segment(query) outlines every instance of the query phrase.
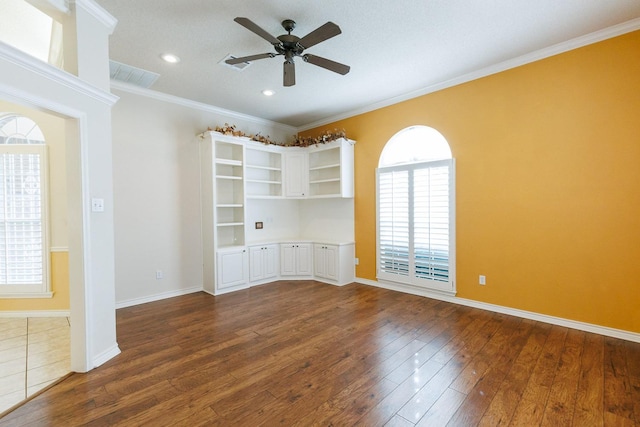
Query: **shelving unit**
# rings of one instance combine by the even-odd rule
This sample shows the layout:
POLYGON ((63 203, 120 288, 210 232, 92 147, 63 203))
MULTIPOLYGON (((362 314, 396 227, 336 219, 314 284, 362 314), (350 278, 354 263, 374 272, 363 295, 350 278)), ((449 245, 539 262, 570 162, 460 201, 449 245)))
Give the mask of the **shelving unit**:
MULTIPOLYGON (((353 270, 353 253, 341 250, 335 255, 334 245, 320 244, 317 254, 318 264, 314 275, 314 241, 283 242, 277 238, 270 242, 256 243, 254 230, 248 230, 247 218, 265 219, 247 210, 256 206, 269 206, 269 213, 282 203, 277 199, 353 198, 353 141, 344 139, 313 147, 283 147, 256 143, 245 138, 229 136, 214 132, 203 133, 200 149, 203 263, 203 289, 214 295, 231 292, 284 277, 300 279, 314 277, 327 283, 342 284, 352 281, 353 271, 348 274, 338 274, 341 270, 337 265, 343 265, 346 270, 353 270), (257 202, 250 199, 270 199, 274 202, 257 202)), ((344 243, 338 243, 341 249, 344 243)))
POLYGON ((247 198, 280 198, 283 196, 282 189, 282 154, 274 148, 264 147, 246 147, 246 159, 245 166, 246 176, 245 178, 247 198))
POLYGON ((215 171, 214 169, 215 182, 214 202, 215 206, 215 234, 214 239, 217 248, 221 248, 244 245, 244 226, 245 222, 244 201, 244 171, 243 167, 244 149, 243 144, 214 140, 215 171))
POLYGON ((353 197, 353 146, 350 141, 343 139, 322 146, 314 148, 309 151, 309 196, 317 198, 324 197, 353 197))

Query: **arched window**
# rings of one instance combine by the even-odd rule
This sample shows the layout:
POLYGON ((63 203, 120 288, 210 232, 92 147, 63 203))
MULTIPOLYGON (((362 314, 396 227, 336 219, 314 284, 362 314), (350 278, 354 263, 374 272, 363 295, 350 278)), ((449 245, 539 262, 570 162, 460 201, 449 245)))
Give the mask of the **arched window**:
POLYGON ((4 297, 17 297, 50 296, 48 274, 47 219, 46 166, 46 147, 43 134, 37 124, 29 118, 13 114, 0 115, 0 294, 4 297))
POLYGON ((449 145, 443 135, 433 128, 422 126, 412 126, 397 133, 386 144, 381 154, 377 171, 377 280, 396 282, 412 286, 455 294, 455 203, 454 162, 449 145))

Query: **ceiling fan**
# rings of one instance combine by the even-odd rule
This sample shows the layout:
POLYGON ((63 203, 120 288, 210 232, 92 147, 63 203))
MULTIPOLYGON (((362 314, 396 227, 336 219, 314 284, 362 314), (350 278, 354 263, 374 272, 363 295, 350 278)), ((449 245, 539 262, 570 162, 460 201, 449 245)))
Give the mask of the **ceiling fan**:
POLYGON ((276 38, 249 19, 244 17, 236 17, 234 21, 271 43, 275 49, 276 53, 265 53, 230 59, 224 61, 231 65, 283 55, 285 59, 283 69, 283 86, 295 86, 295 67, 294 58, 297 56, 309 63, 343 75, 347 74, 350 70, 349 66, 321 57, 309 54, 303 54, 304 50, 335 36, 341 34, 340 27, 332 22, 328 22, 305 36, 301 38, 291 34, 296 25, 295 21, 288 19, 282 21, 282 25, 288 34, 281 35, 276 38))

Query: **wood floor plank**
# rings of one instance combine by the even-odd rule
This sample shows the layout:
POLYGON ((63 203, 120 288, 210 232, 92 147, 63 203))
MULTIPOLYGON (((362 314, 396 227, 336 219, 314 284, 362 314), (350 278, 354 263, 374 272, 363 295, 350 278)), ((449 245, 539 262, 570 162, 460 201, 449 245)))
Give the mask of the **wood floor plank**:
POLYGON ((563 350, 549 395, 545 409, 542 422, 542 426, 549 426, 568 425, 572 422, 577 394, 580 370, 580 363, 584 345, 585 333, 572 329, 568 331, 563 350))
POLYGON ((553 326, 548 336, 540 356, 532 368, 532 372, 511 422, 512 425, 540 425, 552 383, 563 348, 566 335, 569 330, 558 326, 553 326))
POLYGON ((127 426, 190 426, 339 426, 484 425, 640 425, 640 345, 445 302, 358 284, 336 287, 312 281, 283 281, 215 297, 202 292, 116 310, 120 355, 86 374, 74 374, 0 419, 0 427, 52 425, 127 426))
POLYGON ((595 427, 604 425, 604 365, 604 337, 593 334, 586 334, 585 339, 585 343, 580 365, 580 372, 573 423, 577 425, 593 426, 595 427))
POLYGON ((509 425, 514 413, 523 394, 523 392, 532 373, 532 369, 539 357, 551 328, 550 325, 536 323, 534 324, 525 344, 507 375, 501 384, 499 389, 485 412, 478 425, 486 427, 509 425))
POLYGON ((513 365, 518 355, 525 344, 532 328, 532 323, 509 317, 503 323, 478 355, 468 366, 478 366, 477 374, 471 383, 472 389, 467 381, 463 382, 467 386, 459 388, 467 391, 467 396, 450 420, 451 425, 477 425, 480 421, 498 391, 501 384, 513 365))
POLYGON ((466 395, 450 388, 449 387, 429 409, 416 425, 417 427, 438 426, 445 426, 462 403, 466 397, 466 395))
POLYGON ((615 419, 619 422, 625 419, 634 421, 634 405, 630 379, 628 375, 626 350, 624 341, 613 338, 605 338, 604 358, 605 390, 604 400, 605 424, 608 416, 615 419))

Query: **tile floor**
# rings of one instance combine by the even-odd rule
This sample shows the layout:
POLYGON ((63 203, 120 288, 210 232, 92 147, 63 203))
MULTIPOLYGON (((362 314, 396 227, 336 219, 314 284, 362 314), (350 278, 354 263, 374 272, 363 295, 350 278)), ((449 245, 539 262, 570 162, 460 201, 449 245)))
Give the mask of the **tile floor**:
POLYGON ((0 413, 25 399, 70 372, 70 325, 68 317, 40 318, 0 318, 0 413))

